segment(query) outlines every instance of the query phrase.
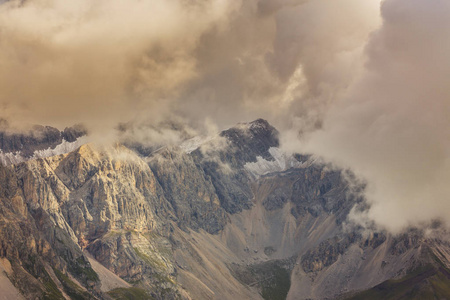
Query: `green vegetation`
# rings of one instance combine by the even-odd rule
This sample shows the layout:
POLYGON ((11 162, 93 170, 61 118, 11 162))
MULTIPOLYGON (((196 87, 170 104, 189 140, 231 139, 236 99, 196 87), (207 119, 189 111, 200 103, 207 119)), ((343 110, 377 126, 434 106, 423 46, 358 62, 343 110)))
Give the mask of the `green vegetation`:
POLYGON ((166 269, 166 264, 165 266, 164 262, 159 259, 149 255, 143 252, 138 248, 134 248, 135 253, 137 254, 139 258, 140 258, 146 263, 156 269, 166 269))
POLYGON ((401 299, 416 300, 439 299, 450 299, 450 271, 438 260, 440 264, 436 265, 429 264, 416 269, 403 278, 395 280, 388 280, 366 291, 360 293, 352 297, 348 298, 348 300, 374 300, 383 299, 388 300, 401 299))
POLYGON ((143 234, 143 235, 149 242, 150 243, 155 246, 159 254, 167 258, 171 258, 173 257, 173 253, 171 245, 165 238, 152 231, 150 231, 143 234))
POLYGON ((157 279, 160 283, 171 283, 175 285, 176 283, 174 279, 170 276, 169 275, 165 275, 157 273, 156 273, 152 275, 152 277, 157 279))
POLYGON ((97 273, 93 270, 85 259, 81 256, 76 260, 76 263, 70 263, 69 267, 69 271, 78 278, 82 278, 85 281, 92 281, 96 282, 100 280, 97 273))
POLYGON ((293 262, 296 260, 296 256, 287 259, 281 260, 274 260, 255 265, 247 266, 234 264, 229 266, 234 277, 244 284, 250 286, 256 286, 260 288, 261 294, 262 297, 267 300, 285 300, 291 285, 290 276, 292 269, 293 262))
POLYGON ((55 300, 64 299, 63 295, 62 294, 55 283, 50 277, 46 271, 45 274, 45 278, 43 283, 45 287, 46 291, 44 294, 43 299, 46 300, 55 300))
POLYGON ((288 271, 280 266, 274 265, 272 271, 271 269, 272 276, 268 281, 261 283, 262 288, 262 292, 261 294, 264 299, 269 300, 282 300, 286 299, 291 284, 290 279, 290 275, 288 271))
MULTIPOLYGON (((44 287, 44 290, 42 290, 42 299, 47 300, 57 300, 64 299, 63 295, 52 278, 48 273, 38 256, 34 255, 28 255, 27 259, 23 260, 22 266, 28 273, 34 277, 39 279, 42 283, 44 287)), ((1 296, 1 289, 0 294, 1 296)))
POLYGON ((66 275, 57 269, 54 269, 55 274, 63 286, 64 290, 69 297, 74 300, 75 300, 96 299, 91 295, 85 291, 75 283, 66 275))
POLYGON ((119 288, 109 291, 108 293, 113 299, 120 300, 144 300, 155 299, 152 297, 143 289, 135 287, 130 287, 132 288, 119 288))

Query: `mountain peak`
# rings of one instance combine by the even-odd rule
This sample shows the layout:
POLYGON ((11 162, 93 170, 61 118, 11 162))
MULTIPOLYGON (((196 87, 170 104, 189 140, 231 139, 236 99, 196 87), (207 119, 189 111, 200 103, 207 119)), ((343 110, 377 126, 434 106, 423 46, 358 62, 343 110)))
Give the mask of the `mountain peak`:
POLYGON ((267 120, 260 118, 258 119, 248 123, 250 129, 257 129, 255 128, 268 129, 273 128, 267 120))
POLYGON ((258 119, 248 123, 240 123, 233 127, 220 133, 220 136, 227 138, 232 144, 248 156, 244 161, 256 161, 256 157, 260 156, 266 159, 273 159, 268 151, 272 147, 279 147, 279 132, 264 119, 258 119))
MULTIPOLYGON (((74 150, 83 143, 82 138, 87 134, 87 130, 81 124, 66 128, 62 131, 56 128, 49 126, 34 125, 29 131, 17 132, 11 132, 4 128, 0 130, 0 163, 7 165, 14 164, 34 158, 46 157, 69 152, 74 150)), ((1 128, 1 120, 0 123, 1 128)))
POLYGON ((260 118, 250 122, 241 122, 230 128, 228 130, 232 129, 249 130, 254 130, 269 131, 276 130, 267 120, 260 118))

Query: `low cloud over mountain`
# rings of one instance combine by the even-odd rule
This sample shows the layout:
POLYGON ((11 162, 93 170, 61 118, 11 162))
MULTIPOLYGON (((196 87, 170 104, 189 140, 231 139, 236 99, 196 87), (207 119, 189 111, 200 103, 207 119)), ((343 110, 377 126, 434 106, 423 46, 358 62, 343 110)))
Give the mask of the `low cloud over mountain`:
POLYGON ((157 140, 172 143, 187 137, 171 131, 168 140, 160 136, 166 131, 157 129, 159 124, 182 123, 189 136, 224 128, 240 121, 264 117, 280 129, 282 147, 293 152, 305 151, 322 157, 341 167, 349 168, 367 182, 366 196, 372 207, 365 215, 355 214, 354 218, 360 222, 373 221, 395 232, 409 225, 447 217, 449 188, 446 182, 450 175, 449 158, 449 88, 447 81, 450 72, 449 51, 450 5, 446 1, 404 0, 335 0, 297 0, 127 1, 74 1, 11 0, 0 3, 0 94, 1 116, 17 131, 34 124, 43 124, 63 128, 80 122, 86 125, 94 141, 107 144, 123 136, 131 144, 133 138, 117 128, 125 128, 141 141, 157 140))

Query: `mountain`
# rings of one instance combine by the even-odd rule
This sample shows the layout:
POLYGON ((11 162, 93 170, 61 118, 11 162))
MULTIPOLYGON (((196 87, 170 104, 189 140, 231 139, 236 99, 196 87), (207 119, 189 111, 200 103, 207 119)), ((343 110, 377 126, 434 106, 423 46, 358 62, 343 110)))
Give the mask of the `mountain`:
MULTIPOLYGON (((350 300, 367 299, 418 299, 450 299, 450 271, 447 264, 442 263, 442 258, 437 257, 430 248, 425 248, 426 250, 422 252, 420 263, 411 268, 406 276, 399 278, 388 280, 366 291, 361 292, 349 298, 350 300)), ((435 248, 435 250, 440 251, 435 248)))
POLYGON ((83 137, 87 135, 87 130, 81 125, 76 125, 72 127, 68 127, 61 131, 53 127, 36 125, 26 132, 17 133, 9 129, 8 125, 0 121, 0 163, 5 165, 16 164, 27 160, 52 156, 72 151, 79 147, 83 142, 83 137))
MULTIPOLYGON (((100 148, 87 143, 67 152, 47 157, 30 156, 22 162, 0 167, 0 288, 8 299, 287 299, 380 299, 405 299, 414 294, 444 299, 448 298, 448 272, 450 253, 449 235, 438 222, 428 229, 411 229, 399 235, 366 230, 352 226, 346 219, 354 206, 364 207, 364 199, 360 196, 362 187, 354 184, 348 171, 338 170, 308 155, 287 155, 279 149, 278 131, 265 120, 260 119, 249 123, 242 123, 211 137, 190 139, 178 146, 164 147, 146 154, 121 145, 100 148)), ((36 153, 32 142, 29 147, 23 143, 23 153, 36 153)))

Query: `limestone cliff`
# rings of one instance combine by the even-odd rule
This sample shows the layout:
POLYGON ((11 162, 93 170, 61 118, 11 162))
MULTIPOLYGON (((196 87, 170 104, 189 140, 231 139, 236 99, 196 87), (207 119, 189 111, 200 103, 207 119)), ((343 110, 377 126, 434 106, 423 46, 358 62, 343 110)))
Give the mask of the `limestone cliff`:
POLYGON ((355 292, 374 287, 392 278, 400 278, 419 266, 438 261, 446 268, 450 254, 450 245, 446 242, 448 234, 438 225, 427 231, 411 230, 399 236, 393 236, 385 232, 364 231, 349 225, 347 216, 356 204, 365 204, 358 190, 364 188, 348 183, 351 175, 316 162, 308 155, 285 156, 278 148, 278 132, 263 119, 245 124, 240 124, 202 142, 186 151, 177 146, 165 147, 144 155, 121 145, 104 149, 87 143, 71 152, 55 156, 30 160, 7 167, 0 165, 0 267, 4 272, 0 279, 0 286, 15 298, 36 299, 319 299, 353 296, 355 292))

